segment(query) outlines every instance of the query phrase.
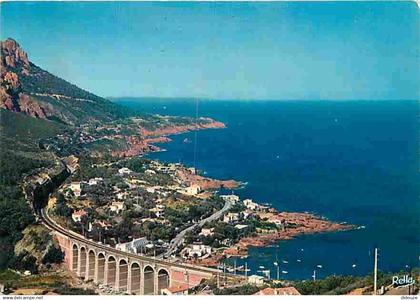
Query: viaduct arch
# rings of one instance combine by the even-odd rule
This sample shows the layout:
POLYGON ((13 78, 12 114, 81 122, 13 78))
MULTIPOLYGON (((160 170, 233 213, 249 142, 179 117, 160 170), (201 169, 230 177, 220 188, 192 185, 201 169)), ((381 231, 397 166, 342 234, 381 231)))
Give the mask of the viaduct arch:
POLYGON ((88 239, 74 232, 60 226, 48 217, 48 213, 42 208, 39 212, 39 216, 45 225, 54 232, 61 248, 65 255, 64 261, 68 268, 72 271, 79 277, 87 281, 92 280, 95 284, 105 285, 121 293, 140 295, 160 294, 161 290, 173 286, 186 285, 193 287, 200 283, 204 279, 209 279, 221 274, 221 270, 165 260, 121 251, 106 245, 101 244, 88 239))

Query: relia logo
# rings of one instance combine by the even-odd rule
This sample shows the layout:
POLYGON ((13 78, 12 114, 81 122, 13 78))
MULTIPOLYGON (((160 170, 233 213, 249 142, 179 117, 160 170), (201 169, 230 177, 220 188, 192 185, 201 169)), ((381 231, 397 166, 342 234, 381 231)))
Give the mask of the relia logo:
POLYGON ((392 279, 392 284, 395 286, 404 286, 411 285, 415 283, 415 281, 412 276, 411 278, 409 275, 404 275, 403 277, 393 276, 392 279))

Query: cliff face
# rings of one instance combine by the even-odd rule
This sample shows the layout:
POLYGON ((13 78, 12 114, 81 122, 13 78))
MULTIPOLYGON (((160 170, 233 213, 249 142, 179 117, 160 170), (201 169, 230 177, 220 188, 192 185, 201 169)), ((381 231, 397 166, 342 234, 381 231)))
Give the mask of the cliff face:
POLYGON ((27 55, 14 40, 9 39, 1 43, 1 56, 0 65, 1 71, 0 80, 1 84, 0 91, 0 107, 16 112, 22 112, 28 115, 41 118, 47 118, 48 111, 36 102, 23 92, 21 83, 18 73, 21 76, 30 76, 30 64, 27 55))
POLYGON ((11 38, 1 42, 1 56, 0 65, 1 69, 0 80, 0 107, 11 111, 25 114, 29 116, 57 121, 69 124, 76 124, 84 122, 97 120, 104 121, 111 120, 124 114, 124 111, 117 105, 107 100, 92 94, 77 87, 43 70, 29 61, 28 56, 18 43, 11 38))
POLYGON ((27 55, 13 39, 8 39, 1 43, 2 54, 1 67, 19 68, 23 71, 25 75, 29 75, 29 61, 27 55))

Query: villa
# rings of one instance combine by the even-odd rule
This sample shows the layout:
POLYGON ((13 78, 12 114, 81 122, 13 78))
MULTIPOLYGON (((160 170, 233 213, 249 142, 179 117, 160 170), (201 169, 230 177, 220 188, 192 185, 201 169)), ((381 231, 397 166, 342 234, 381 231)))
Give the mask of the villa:
POLYGON ((81 186, 81 182, 72 182, 69 187, 77 198, 78 197, 81 195, 81 190, 82 190, 81 186))
POLYGON ((121 212, 124 208, 124 202, 116 201, 114 201, 109 207, 112 212, 117 212, 117 213, 121 212))
POLYGON ((118 244, 114 247, 118 250, 126 252, 133 253, 138 254, 136 253, 141 253, 141 250, 145 248, 149 243, 149 242, 146 237, 140 237, 142 238, 133 239, 132 241, 118 244))
POLYGON ((192 185, 186 188, 182 191, 184 194, 191 195, 191 196, 199 194, 201 190, 200 186, 196 185, 192 185))
POLYGON ((264 283, 264 277, 262 276, 256 275, 252 275, 248 277, 248 283, 256 285, 263 285, 264 283))
POLYGON ((132 170, 128 169, 130 168, 124 167, 122 169, 121 167, 118 171, 119 174, 122 175, 128 175, 132 173, 132 170))
POLYGON ((228 223, 234 222, 235 221, 239 221, 240 219, 240 213, 232 213, 230 212, 226 214, 223 219, 223 222, 228 223))
POLYGON ((103 178, 99 177, 95 178, 93 178, 89 179, 88 184, 88 185, 93 186, 91 185, 96 185, 103 181, 103 178))
POLYGON ((72 218, 74 222, 81 222, 82 218, 87 215, 87 212, 83 210, 78 210, 80 211, 76 211, 72 213, 72 218))
POLYGON ((189 257, 193 257, 202 258, 202 257, 210 255, 212 251, 212 249, 210 246, 201 244, 202 243, 195 243, 188 246, 182 250, 181 254, 185 257, 185 256, 189 257))
POLYGON ((246 208, 254 211, 259 209, 259 205, 251 200, 252 199, 247 199, 243 201, 243 203, 246 207, 246 208))
POLYGON ((202 228, 200 233, 198 234, 201 236, 210 236, 214 235, 214 228, 202 228))
POLYGON ((230 201, 235 203, 240 201, 240 200, 239 196, 235 195, 231 194, 233 195, 220 195, 220 198, 226 201, 230 201))

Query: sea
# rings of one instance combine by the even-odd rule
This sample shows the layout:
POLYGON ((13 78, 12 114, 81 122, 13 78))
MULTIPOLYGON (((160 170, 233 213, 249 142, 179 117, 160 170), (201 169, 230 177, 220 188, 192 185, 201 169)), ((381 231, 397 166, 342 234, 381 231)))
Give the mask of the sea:
POLYGON ((291 279, 303 279, 322 278, 331 275, 366 275, 373 272, 374 260, 374 248, 378 248, 378 269, 387 273, 419 267, 420 251, 419 105, 417 101, 275 101, 251 100, 140 99, 113 99, 123 105, 149 113, 180 116, 209 117, 225 123, 228 128, 198 131, 172 136, 172 142, 160 145, 167 151, 149 154, 151 158, 167 162, 178 162, 195 167, 208 176, 221 179, 233 179, 246 183, 244 187, 234 192, 243 199, 250 198, 259 203, 268 203, 279 211, 311 212, 337 222, 345 222, 356 225, 359 229, 343 232, 326 233, 301 236, 292 240, 275 242, 269 247, 252 247, 247 258, 227 261, 232 265, 247 265, 250 270, 248 274, 262 275, 262 270, 269 270, 270 278, 291 279), (279 260, 279 270, 273 263, 279 260))

